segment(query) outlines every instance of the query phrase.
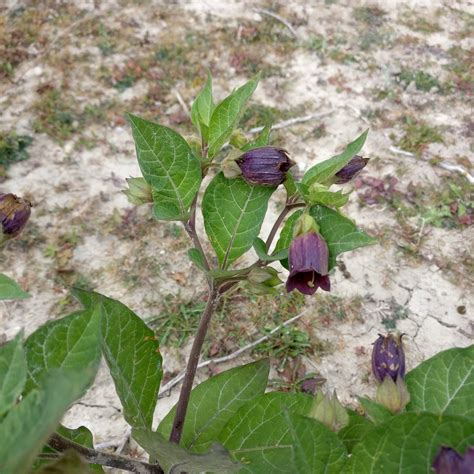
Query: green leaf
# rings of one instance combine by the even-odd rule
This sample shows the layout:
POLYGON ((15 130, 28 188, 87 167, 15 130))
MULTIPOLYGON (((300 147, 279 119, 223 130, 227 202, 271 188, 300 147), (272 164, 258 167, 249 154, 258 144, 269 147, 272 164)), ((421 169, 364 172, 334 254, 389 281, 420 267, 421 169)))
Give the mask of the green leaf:
POLYGON ((231 460, 227 451, 221 446, 217 444, 213 444, 209 452, 202 454, 197 454, 188 452, 182 447, 174 443, 170 443, 159 433, 141 429, 133 429, 132 435, 139 444, 153 457, 159 460, 160 465, 166 474, 171 473, 183 472, 190 473, 213 472, 231 473, 236 472, 240 469, 241 465, 231 460))
POLYGON ((372 422, 376 424, 380 424, 385 422, 391 419, 393 415, 388 409, 374 401, 370 399, 363 397, 358 397, 359 402, 367 415, 372 422))
POLYGON ((218 438, 231 453, 233 457, 245 466, 240 472, 257 473, 299 472, 304 473, 338 473, 345 461, 345 448, 334 433, 317 421, 300 415, 308 415, 314 398, 303 394, 293 394, 273 392, 261 396, 257 400, 242 407, 229 421, 220 434, 218 438))
POLYGON ((275 188, 259 186, 252 186, 240 178, 230 179, 225 178, 223 174, 219 173, 213 179, 208 186, 203 198, 202 209, 206 231, 210 241, 217 255, 221 268, 225 269, 234 261, 252 247, 252 243, 258 235, 265 216, 269 200, 275 188))
POLYGON ((51 434, 57 427, 62 416, 72 403, 83 395, 85 391, 92 383, 96 373, 95 369, 90 368, 86 369, 52 369, 43 377, 38 388, 33 389, 20 403, 10 410, 0 425, 0 466, 2 466, 2 474, 17 474, 21 472, 27 472, 35 457, 51 434))
POLYGON ((266 249, 266 245, 264 241, 260 238, 256 238, 253 243, 253 246, 257 255, 259 259, 265 262, 271 262, 288 258, 288 249, 283 249, 271 255, 268 255, 266 249))
POLYGON ((206 83, 194 101, 191 108, 191 117, 193 124, 197 127, 205 141, 207 142, 208 138, 208 129, 211 117, 215 107, 212 94, 212 78, 209 70, 206 83))
POLYGON ((327 244, 330 256, 329 263, 329 268, 335 267, 336 262, 336 257, 340 254, 361 247, 375 244, 378 241, 368 235, 361 229, 356 226, 354 222, 336 211, 322 205, 311 206, 310 213, 316 220, 320 228, 320 232, 327 244))
POLYGON ((283 183, 287 193, 287 197, 291 197, 296 195, 298 191, 298 188, 297 183, 291 172, 287 172, 285 181, 283 183))
POLYGON ((200 186, 202 176, 200 163, 184 138, 172 129, 145 120, 129 114, 129 119, 131 124, 139 165, 145 179, 153 189, 154 213, 157 218, 163 220, 187 220, 189 213, 189 208, 195 197, 200 186))
POLYGON ((209 127, 209 148, 208 153, 210 159, 218 153, 221 148, 229 139, 243 112, 245 104, 252 95, 258 84, 260 76, 258 75, 236 90, 219 104, 215 109, 210 120, 209 127))
POLYGON ((83 460, 77 452, 73 450, 67 451, 57 460, 44 466, 35 472, 39 474, 93 474, 94 472, 87 462, 83 460))
POLYGON ((146 428, 151 428, 162 375, 162 359, 154 332, 133 312, 120 302, 96 293, 76 290, 77 295, 85 306, 101 307, 101 322, 102 350, 124 410, 123 414, 126 421, 133 427, 146 428))
POLYGON ((334 207, 338 208, 344 206, 348 201, 350 196, 350 192, 345 194, 340 189, 336 192, 332 192, 327 190, 311 190, 305 198, 306 202, 313 204, 322 204, 327 206, 334 207))
POLYGON ((11 279, 5 275, 0 273, 0 300, 6 300, 23 299, 29 297, 30 295, 22 290, 15 281, 11 279))
POLYGON ((445 417, 428 413, 415 414, 411 413, 405 413, 394 417, 389 421, 376 427, 365 436, 362 441, 355 446, 350 459, 343 472, 358 474, 372 473, 397 474, 432 474, 431 465, 441 445, 452 447, 459 452, 463 452, 467 446, 474 444, 474 422, 458 417, 447 416, 445 417))
POLYGON ((423 362, 407 374, 406 381, 411 400, 407 407, 407 411, 426 411, 442 415, 460 415, 474 419, 474 345, 464 348, 454 348, 438 353, 433 357, 423 362))
POLYGON ((97 367, 100 360, 100 312, 98 308, 77 312, 58 320, 53 320, 42 326, 28 337, 25 343, 25 349, 29 376, 26 387, 28 391, 36 386, 40 377, 51 368, 81 369, 87 367, 97 367))
POLYGON ((201 251, 195 248, 190 248, 187 253, 189 258, 200 270, 204 271, 206 270, 205 265, 205 258, 201 251))
POLYGON ((368 131, 366 129, 357 139, 350 143, 342 153, 320 163, 319 163, 308 170, 303 177, 302 183, 308 186, 314 183, 323 183, 327 181, 331 178, 347 164, 353 157, 359 153, 363 146, 367 137, 368 131))
POLYGON ((241 150, 245 152, 246 151, 256 148, 263 147, 268 145, 270 140, 270 134, 272 126, 269 122, 264 128, 262 131, 255 140, 249 142, 242 147, 241 150))
MULTIPOLYGON (((264 393, 267 384, 269 369, 268 359, 255 362, 231 369, 210 378, 193 389, 184 426, 181 442, 183 446, 195 452, 203 452, 209 448, 225 424, 240 407, 264 393)), ((165 416, 157 431, 167 438, 170 433, 175 414, 176 406, 165 416)))
POLYGON ((5 344, 0 347, 0 417, 10 409, 16 402, 23 390, 27 375, 27 368, 22 339, 22 333, 19 333, 14 339, 5 344))
POLYGON ((351 453, 354 447, 374 426, 366 417, 361 416, 354 412, 349 412, 349 424, 341 429, 337 434, 339 438, 344 444, 348 452, 351 453))
POLYGON ((243 279, 248 275, 248 271, 244 269, 230 270, 224 270, 215 269, 206 273, 210 276, 217 281, 225 279, 225 280, 232 279, 243 279))

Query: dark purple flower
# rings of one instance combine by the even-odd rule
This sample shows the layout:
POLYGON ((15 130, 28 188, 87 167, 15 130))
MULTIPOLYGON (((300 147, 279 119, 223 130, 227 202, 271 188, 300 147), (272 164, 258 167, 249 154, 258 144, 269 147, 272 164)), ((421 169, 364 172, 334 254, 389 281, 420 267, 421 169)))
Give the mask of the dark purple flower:
POLYGON ((308 295, 314 294, 319 287, 326 291, 330 291, 330 282, 328 274, 328 260, 329 256, 327 244, 320 234, 315 232, 308 232, 296 237, 291 243, 289 250, 289 267, 290 273, 286 285, 287 292, 290 292, 296 289, 302 293, 308 295))
POLYGON ((395 382, 398 377, 404 378, 405 374, 405 357, 402 343, 400 335, 395 335, 390 333, 386 336, 379 335, 379 337, 374 344, 372 354, 372 370, 376 379, 382 383, 388 374, 395 382))
POLYGON ((286 173, 295 163, 289 157, 287 152, 283 149, 272 147, 263 147, 250 150, 241 155, 236 161, 240 169, 245 180, 253 184, 265 186, 277 186, 285 181, 286 177, 286 173))
POLYGON ((334 180, 334 184, 344 184, 348 182, 354 178, 367 164, 369 160, 368 158, 364 158, 358 155, 356 155, 350 160, 351 161, 335 174, 334 180))
POLYGON ((26 224, 30 216, 31 210, 31 204, 27 199, 20 198, 13 194, 9 193, 10 194, 0 194, 0 221, 1 225, 0 234, 0 242, 14 237, 19 234, 26 224))
POLYGON ((432 464, 432 466, 436 474, 470 474, 474 473, 474 447, 469 447, 463 456, 450 447, 441 447, 432 464))

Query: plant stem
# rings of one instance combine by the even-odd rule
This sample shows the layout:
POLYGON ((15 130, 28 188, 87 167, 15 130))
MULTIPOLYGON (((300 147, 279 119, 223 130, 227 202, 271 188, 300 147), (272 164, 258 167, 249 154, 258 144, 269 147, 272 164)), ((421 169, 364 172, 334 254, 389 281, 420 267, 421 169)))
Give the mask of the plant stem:
POLYGON ((52 448, 61 452, 72 449, 79 453, 88 463, 101 465, 120 469, 139 474, 163 474, 164 472, 158 464, 151 464, 125 457, 101 452, 86 447, 76 443, 56 433, 49 438, 48 445, 52 448))
POLYGON ((183 430, 185 418, 189 401, 194 379, 199 361, 201 351, 211 318, 216 308, 219 298, 219 291, 211 285, 210 289, 207 304, 202 314, 198 329, 195 337, 187 364, 185 376, 176 409, 176 412, 169 441, 179 444, 183 430))
POLYGON ((190 218, 184 225, 185 228, 189 236, 193 242, 195 248, 199 250, 199 251, 203 256, 203 261, 205 269, 208 271, 210 270, 210 266, 205 253, 202 246, 198 235, 196 231, 195 224, 196 216, 197 194, 191 206, 190 218))
POLYGON ((275 236, 280 226, 285 218, 288 214, 292 210, 296 208, 304 207, 305 203, 288 203, 287 203, 275 222, 271 230, 266 242, 266 248, 267 252, 268 252, 275 236))

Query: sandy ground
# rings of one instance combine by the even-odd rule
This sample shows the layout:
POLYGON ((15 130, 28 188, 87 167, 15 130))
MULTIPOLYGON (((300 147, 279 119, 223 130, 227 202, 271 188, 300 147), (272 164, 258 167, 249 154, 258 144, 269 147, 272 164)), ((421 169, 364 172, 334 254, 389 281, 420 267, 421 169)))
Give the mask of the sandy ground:
MULTIPOLYGON (((472 176, 472 70, 462 71, 472 60, 473 5, 469 2, 413 1, 368 2, 331 1, 247 2, 227 1, 135 2, 98 0, 94 2, 44 2, 43 8, 28 7, 26 2, 8 1, 2 12, 2 33, 8 37, 13 71, 0 77, 1 130, 33 137, 28 160, 10 166, 0 188, 30 198, 35 208, 27 231, 0 254, 0 267, 32 294, 32 299, 0 305, 1 334, 10 339, 21 327, 30 333, 46 320, 66 314, 72 306, 67 286, 79 283, 122 301, 143 317, 159 314, 165 295, 171 294, 188 301, 195 297, 204 281, 186 259, 187 237, 168 224, 154 223, 145 207, 135 212, 122 193, 125 178, 139 175, 131 133, 123 117, 128 110, 177 128, 189 136, 192 126, 177 98, 178 93, 188 105, 201 86, 207 67, 215 76, 215 94, 220 98, 262 68, 265 74, 251 103, 279 109, 276 121, 321 112, 321 118, 281 129, 274 136, 275 142, 284 145, 298 163, 299 171, 334 154, 366 128, 371 127, 363 155, 373 158, 360 180, 347 211, 366 231, 380 238, 380 245, 359 250, 343 257, 344 271, 337 269, 332 277, 333 293, 348 303, 359 301, 357 316, 329 323, 318 316, 313 299, 307 299, 307 313, 298 327, 311 328, 330 350, 304 359, 308 367, 319 372, 347 403, 355 403, 355 396, 374 393, 369 379, 370 345, 390 321, 405 335, 409 367, 446 348, 474 343, 473 248, 472 220, 452 218, 449 225, 436 225, 428 216, 442 204, 443 196, 430 194, 453 185, 461 187, 464 200, 472 199, 472 185, 462 173, 472 176), (404 151, 407 117, 440 131, 443 141, 428 139, 410 153, 404 151), (391 178, 397 178, 397 195, 403 205, 418 189, 433 201, 409 216, 386 188, 391 178), (255 10, 257 6, 278 14, 290 24, 297 37, 279 21, 255 10), (420 70, 435 79, 432 87, 421 84, 420 70), (369 178, 385 180, 373 200, 369 195, 377 186, 369 178), (59 107, 64 115, 53 115, 59 107)), ((85 423, 93 432, 98 443, 122 439, 127 428, 106 369, 101 371, 93 388, 67 415, 64 423, 72 427, 85 423)), ((183 368, 188 345, 181 351, 164 348, 165 368, 171 372, 183 368)), ((177 391, 160 401, 155 418, 160 419, 176 399, 177 391)), ((274 204, 261 235, 267 234, 278 203, 274 204)))

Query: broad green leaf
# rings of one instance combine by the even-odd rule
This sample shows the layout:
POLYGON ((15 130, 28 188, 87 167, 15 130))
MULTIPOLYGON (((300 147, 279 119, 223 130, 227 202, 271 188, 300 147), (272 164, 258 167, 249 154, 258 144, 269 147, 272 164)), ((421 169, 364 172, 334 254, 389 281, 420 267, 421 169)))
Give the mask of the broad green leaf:
POLYGON ((163 220, 187 220, 189 208, 193 201, 200 186, 202 176, 200 162, 193 154, 191 149, 185 139, 172 129, 145 120, 129 114, 129 119, 131 124, 139 165, 145 179, 153 189, 154 213, 157 218, 163 220))
POLYGON ((292 472, 311 473, 338 473, 345 461, 345 449, 342 443, 333 432, 317 421, 300 415, 307 415, 313 403, 313 396, 273 392, 263 395, 256 400, 243 406, 229 421, 221 432, 218 439, 231 453, 233 457, 244 465, 240 473, 288 473, 292 472))
POLYGON ((460 415, 474 419, 474 345, 464 348, 454 348, 438 353, 433 357, 423 362, 407 374, 406 381, 411 400, 407 407, 407 411, 427 411, 432 413, 450 415, 460 415))
POLYGON ((39 474, 92 474, 95 472, 90 465, 85 461, 81 457, 77 452, 73 450, 67 451, 57 460, 44 466, 35 472, 39 474))
MULTIPOLYGON (((209 379, 199 385, 192 391, 182 435, 181 444, 186 448, 196 452, 204 452, 209 448, 227 421, 245 404, 252 401, 264 392, 267 384, 269 369, 269 360, 261 360, 228 370, 209 379)), ((176 410, 175 406, 166 416, 159 425, 158 432, 168 439, 176 410)))
POLYGON ((201 251, 195 248, 190 248, 187 253, 189 258, 200 270, 205 271, 205 263, 204 256, 201 251))
MULTIPOLYGON (((287 439, 291 442, 293 449, 293 454, 292 458, 295 468, 294 472, 304 472, 318 474, 335 473, 339 474, 346 461, 347 453, 344 446, 335 433, 330 430, 323 424, 313 419, 284 412, 285 417, 290 435, 287 439)), ((264 459, 268 462, 268 456, 264 455, 264 459)), ((274 434, 272 439, 276 440, 274 434)))
POLYGON ((314 183, 324 183, 334 176, 339 171, 356 155, 359 153, 363 146, 367 137, 368 129, 355 140, 348 145, 342 153, 320 163, 319 163, 308 170, 303 177, 302 181, 305 185, 309 186, 314 183))
POLYGON ((370 422, 370 420, 353 412, 349 412, 349 424, 341 429, 337 434, 339 438, 344 444, 346 448, 349 453, 353 451, 354 446, 374 427, 374 424, 370 422))
POLYGON ((333 268, 336 263, 336 257, 340 254, 361 247, 375 244, 378 241, 368 235, 361 229, 357 227, 353 221, 334 210, 322 205, 311 206, 310 213, 316 220, 320 228, 320 232, 327 244, 330 256, 329 264, 329 268, 333 268))
POLYGON ((10 410, 0 425, 0 465, 2 469, 2 474, 15 474, 27 472, 35 457, 51 434, 57 427, 62 416, 73 402, 82 396, 95 377, 96 370, 91 368, 83 369, 52 369, 42 378, 38 387, 33 389, 20 403, 10 410))
POLYGON ((439 448, 443 446, 449 446, 460 452, 464 452, 466 447, 474 444, 474 422, 460 417, 435 415, 430 413, 405 413, 394 417, 389 421, 371 430, 354 448, 350 459, 343 472, 358 474, 372 473, 397 474, 432 474, 431 466, 439 448))
POLYGON ((50 321, 31 334, 25 342, 25 348, 28 370, 27 391, 36 386, 41 375, 50 369, 55 368, 81 369, 87 367, 96 367, 100 360, 100 310, 96 308, 74 313, 61 319, 50 321))
POLYGON ((333 192, 326 190, 311 190, 305 198, 306 202, 313 204, 322 204, 327 206, 334 207, 338 208, 344 206, 348 201, 350 196, 350 192, 345 194, 340 190, 333 192))
POLYGON ((249 142, 240 149, 243 151, 247 151, 252 149, 266 146, 269 144, 270 138, 271 127, 272 127, 270 123, 268 123, 264 128, 262 131, 255 140, 249 142))
POLYGON ((253 243, 253 246, 260 260, 264 262, 271 262, 288 258, 288 249, 283 249, 271 255, 268 255, 266 249, 266 245, 264 241, 260 238, 256 238, 253 243))
POLYGON ((259 234, 266 212, 269 199, 276 188, 259 186, 252 186, 240 178, 230 179, 225 178, 223 174, 219 173, 213 179, 208 186, 203 198, 202 210, 206 232, 218 258, 221 268, 225 269, 234 261, 252 247, 253 241, 259 234))
POLYGON ((211 117, 215 107, 212 94, 212 77, 209 71, 206 83, 194 101, 191 108, 191 116, 193 124, 197 127, 205 141, 207 142, 208 138, 208 129, 211 117))
POLYGON ((23 299, 29 297, 29 294, 23 291, 18 285, 15 281, 5 275, 0 273, 0 300, 8 300, 23 299))
POLYGON ((393 415, 387 408, 380 404, 370 399, 363 397, 358 397, 359 402, 367 415, 372 422, 376 424, 380 424, 385 422, 391 419, 393 415))
POLYGON ((209 147, 208 154, 211 159, 218 153, 221 148, 229 139, 243 112, 245 104, 252 95, 258 85, 259 79, 258 75, 236 90, 216 107, 211 117, 209 125, 209 147))
POLYGON ((150 429, 157 400, 159 388, 162 376, 162 359, 154 332, 133 312, 120 302, 96 293, 76 290, 76 294, 84 305, 95 308, 101 307, 101 322, 102 350, 124 410, 124 418, 131 426, 150 429))
POLYGON ((22 333, 19 333, 14 339, 5 344, 0 347, 0 417, 10 409, 15 403, 22 392, 24 387, 27 375, 27 369, 26 360, 23 348, 22 333))
POLYGON ((170 443, 164 436, 159 433, 141 429, 133 429, 132 435, 137 442, 154 458, 159 460, 160 465, 166 474, 181 472, 191 473, 214 472, 228 473, 237 472, 241 466, 239 463, 232 461, 227 451, 221 446, 216 443, 212 445, 209 451, 203 454, 199 454, 188 452, 182 447, 174 443, 170 443))

